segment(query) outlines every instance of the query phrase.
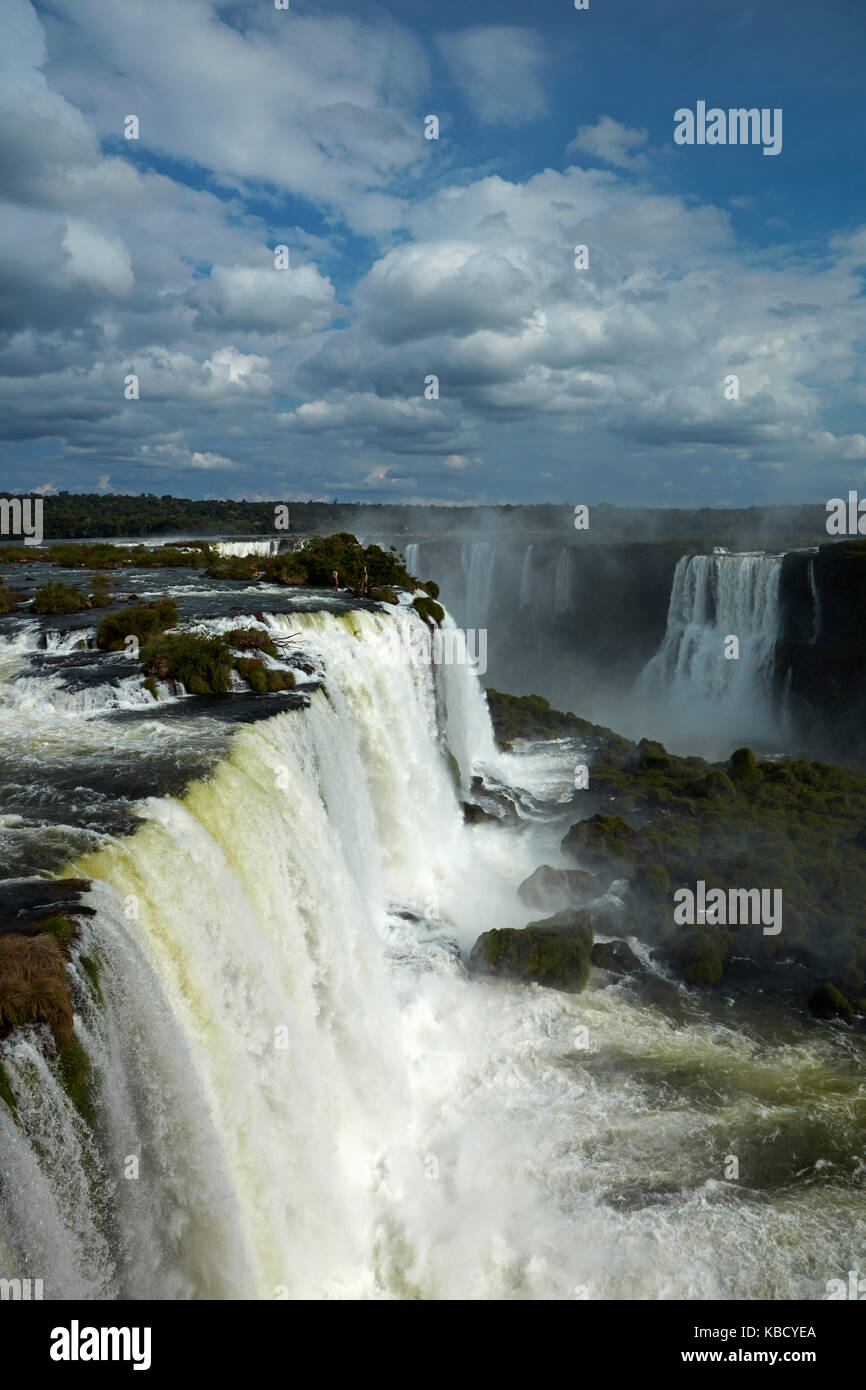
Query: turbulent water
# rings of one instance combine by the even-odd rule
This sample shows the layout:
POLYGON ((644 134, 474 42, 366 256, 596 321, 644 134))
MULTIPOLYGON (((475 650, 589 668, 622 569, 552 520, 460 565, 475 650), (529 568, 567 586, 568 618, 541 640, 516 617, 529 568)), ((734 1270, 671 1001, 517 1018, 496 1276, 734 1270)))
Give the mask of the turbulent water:
MULTIPOLYGON (((32 1030, 0 1044, 0 1058, 16 1100, 19 1124, 0 1102, 0 1276, 42 1278, 50 1298, 822 1298, 827 1280, 858 1266, 864 1235, 860 1141, 866 1109, 858 1035, 734 1002, 713 1004, 657 976, 657 995, 596 975, 582 996, 469 979, 463 962, 479 931, 527 921, 514 889, 541 861, 557 864, 579 746, 562 742, 497 756, 478 678, 467 667, 396 664, 387 657, 393 612, 257 591, 209 594, 205 579, 175 574, 172 587, 209 631, 238 624, 231 606, 263 610, 266 625, 303 655, 310 672, 296 694, 253 709, 254 699, 149 701, 117 659, 111 680, 87 670, 80 632, 36 645, 45 625, 9 620, 0 639, 0 729, 17 744, 3 771, 17 785, 44 770, 33 802, 13 790, 4 800, 7 873, 59 872, 93 879, 81 951, 101 961, 101 1005, 73 963, 77 1030, 95 1067, 97 1116, 91 1131, 53 1075, 47 1041, 32 1030), (509 823, 466 825, 460 804, 474 775, 521 790, 509 823), (724 1179, 729 1154, 739 1156, 740 1180, 724 1179)), ((490 552, 469 564, 477 591, 490 581, 490 552)))

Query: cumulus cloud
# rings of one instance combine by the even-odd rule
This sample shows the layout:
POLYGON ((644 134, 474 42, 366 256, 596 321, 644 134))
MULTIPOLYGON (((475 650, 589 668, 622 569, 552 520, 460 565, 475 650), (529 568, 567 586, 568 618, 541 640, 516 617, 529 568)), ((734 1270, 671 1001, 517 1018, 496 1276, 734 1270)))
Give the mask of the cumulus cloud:
POLYGON ((526 27, 499 25, 484 25, 438 35, 436 42, 453 80, 481 122, 495 126, 516 127, 536 119, 546 112, 545 70, 549 60, 547 46, 539 34, 526 27))
POLYGON ((644 129, 631 128, 606 115, 599 118, 595 125, 581 125, 574 138, 567 147, 567 153, 581 153, 620 168, 635 170, 645 168, 648 162, 645 154, 639 152, 648 140, 648 132, 644 129))

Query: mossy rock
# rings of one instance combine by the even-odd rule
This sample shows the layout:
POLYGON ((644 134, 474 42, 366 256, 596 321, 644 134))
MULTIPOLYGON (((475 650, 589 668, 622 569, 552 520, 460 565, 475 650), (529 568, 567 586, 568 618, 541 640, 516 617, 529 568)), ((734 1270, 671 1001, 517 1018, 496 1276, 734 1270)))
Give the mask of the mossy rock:
POLYGON ((858 997, 862 992, 864 981, 864 972, 857 964, 849 963, 842 969, 839 982, 841 989, 849 999, 858 997))
POLYGON ((853 1013, 852 1005, 835 986, 829 983, 825 983, 812 994, 808 1001, 808 1008, 818 1017, 824 1019, 831 1019, 839 1017, 850 1018, 853 1013))
POLYGON ((608 877, 627 874, 636 862, 637 855, 636 840, 637 833, 622 817, 599 814, 572 826, 560 842, 563 852, 577 859, 591 871, 607 873, 608 877))
POLYGON ((470 972, 528 983, 533 982, 566 992, 578 992, 584 988, 589 978, 593 934, 590 914, 585 911, 566 910, 546 919, 530 923, 523 929, 495 929, 482 934, 473 946, 469 962, 470 972))
POLYGON ((591 952, 591 964, 617 975, 621 975, 641 972, 643 968, 640 960, 626 941, 617 939, 607 942, 594 942, 591 952))
POLYGON ((158 684, 155 677, 149 675, 144 681, 144 688, 150 692, 155 700, 159 701, 159 695, 158 684))
POLYGON ((732 781, 742 783, 753 783, 758 780, 759 774, 754 754, 749 748, 739 748, 732 753, 730 761, 730 777, 732 781))
POLYGON ((549 909, 567 902, 576 907, 583 906, 600 895, 603 890, 600 880, 592 874, 580 869, 558 869, 548 865, 541 865, 519 885, 517 891, 521 901, 531 908, 549 909))
POLYGON ((14 1095, 6 1071, 0 1061, 0 1102, 6 1105, 12 1113, 17 1120, 17 1113, 14 1095))
POLYGON ((373 588, 371 592, 371 596, 378 601, 394 605, 399 604, 399 598, 392 587, 386 585, 373 588))
POLYGON ((440 626, 445 616, 444 608, 432 598, 417 596, 413 601, 413 607, 428 626, 440 626))
POLYGON ((92 1070, 90 1059, 79 1039, 73 1033, 58 1050, 58 1072, 62 1083, 70 1101, 88 1125, 93 1127, 95 1118, 93 1103, 92 1070))

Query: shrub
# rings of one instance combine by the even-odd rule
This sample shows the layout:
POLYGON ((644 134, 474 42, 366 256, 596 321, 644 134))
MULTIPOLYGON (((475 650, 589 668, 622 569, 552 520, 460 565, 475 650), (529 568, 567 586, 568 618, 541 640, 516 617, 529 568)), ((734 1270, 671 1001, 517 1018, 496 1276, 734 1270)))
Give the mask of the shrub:
POLYGON ((148 643, 142 651, 142 659, 147 675, 163 680, 180 681, 190 694, 212 695, 226 693, 230 688, 233 659, 229 646, 221 636, 207 638, 188 633, 180 633, 161 636, 148 643))
POLYGON ((126 636, 134 636, 144 642, 178 623, 178 610, 174 599, 162 598, 110 614, 101 620, 97 632, 97 645, 104 650, 124 650, 126 636))
POLYGON ((225 640, 231 647, 241 651, 254 650, 260 651, 274 658, 278 657, 279 653, 278 649, 269 633, 264 628, 248 628, 231 630, 225 634, 225 640))
POLYGON ((85 596, 76 587, 60 582, 49 582, 37 589, 33 602, 33 612, 40 614, 71 614, 80 612, 88 606, 85 596))
POLYGON ((18 591, 0 584, 0 615, 10 613, 14 611, 22 600, 22 596, 18 591))

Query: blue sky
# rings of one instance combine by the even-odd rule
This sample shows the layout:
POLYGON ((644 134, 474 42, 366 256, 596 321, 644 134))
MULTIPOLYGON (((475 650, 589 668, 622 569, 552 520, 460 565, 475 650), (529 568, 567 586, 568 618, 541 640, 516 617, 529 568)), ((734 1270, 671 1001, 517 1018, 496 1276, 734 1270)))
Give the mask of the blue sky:
POLYGON ((591 0, 586 12, 563 0, 528 5, 292 2, 287 12, 264 0, 218 5, 209 0, 5 0, 6 40, 0 62, 0 450, 4 488, 172 493, 193 496, 443 502, 552 501, 693 507, 823 499, 866 486, 863 153, 866 8, 860 1, 591 0), (675 110, 706 106, 782 108, 782 153, 766 157, 759 146, 676 146, 675 110), (140 139, 122 138, 126 115, 139 116, 140 139), (274 268, 275 245, 290 247, 289 269, 274 268), (439 140, 424 140, 424 118, 438 117, 439 140), (589 266, 575 269, 574 245, 589 247, 589 266), (129 374, 139 378, 139 399, 124 399, 129 374), (429 375, 439 377, 438 400, 423 395, 429 375))

